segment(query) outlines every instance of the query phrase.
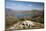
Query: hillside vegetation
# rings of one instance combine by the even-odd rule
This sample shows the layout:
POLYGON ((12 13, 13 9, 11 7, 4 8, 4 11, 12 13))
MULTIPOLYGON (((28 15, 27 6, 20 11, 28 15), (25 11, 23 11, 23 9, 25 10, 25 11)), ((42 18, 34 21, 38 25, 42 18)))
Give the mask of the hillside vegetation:
MULTIPOLYGON (((12 12, 11 14, 7 12, 4 12, 8 14, 5 14, 5 28, 6 28, 6 30, 13 26, 14 27, 13 25, 15 24, 15 27, 18 29, 35 29, 35 28, 38 29, 38 28, 44 28, 44 11, 39 11, 39 10, 36 11, 34 10, 31 11, 32 13, 28 13, 28 11, 26 13, 28 13, 28 14, 32 14, 32 16, 30 16, 30 18, 28 18, 27 17, 25 18, 24 16, 23 18, 18 18, 15 16, 17 14, 12 12), (32 21, 33 23, 36 23, 34 26, 31 27, 31 28, 30 28, 30 26, 24 26, 22 25, 23 21, 28 20, 28 21, 32 21), (20 28, 20 27, 23 26, 23 28, 20 28), (16 25, 17 23, 18 25, 16 25), (18 26, 20 26, 19 28, 18 26), (35 25, 37 25, 35 26, 35 25), (19 24, 18 23, 19 23, 19 24), (21 26, 20 26, 21 25, 21 26), (17 27, 16 27, 17 26, 17 27)), ((24 12, 25 13, 25 12, 24 12)))

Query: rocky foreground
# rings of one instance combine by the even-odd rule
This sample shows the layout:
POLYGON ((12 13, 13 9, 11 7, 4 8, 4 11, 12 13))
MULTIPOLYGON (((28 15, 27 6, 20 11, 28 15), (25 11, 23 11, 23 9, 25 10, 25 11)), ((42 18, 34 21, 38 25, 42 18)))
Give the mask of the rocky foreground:
POLYGON ((17 23, 10 27, 11 28, 6 29, 7 31, 12 30, 19 30, 30 29, 37 29, 44 28, 44 25, 40 23, 31 21, 25 20, 26 21, 21 22, 23 21, 17 23))

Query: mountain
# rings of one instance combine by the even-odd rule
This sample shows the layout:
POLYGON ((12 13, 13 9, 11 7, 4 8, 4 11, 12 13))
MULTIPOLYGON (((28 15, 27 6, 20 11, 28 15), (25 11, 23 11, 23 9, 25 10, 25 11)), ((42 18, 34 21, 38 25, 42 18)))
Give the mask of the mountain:
POLYGON ((5 15, 8 16, 15 16, 16 12, 15 11, 11 9, 5 8, 5 15))
POLYGON ((5 15, 10 16, 16 16, 16 14, 20 15, 18 14, 22 15, 21 14, 27 15, 28 14, 32 14, 32 16, 37 16, 45 14, 44 13, 44 11, 42 10, 34 10, 22 11, 14 10, 6 8, 5 11, 5 15))

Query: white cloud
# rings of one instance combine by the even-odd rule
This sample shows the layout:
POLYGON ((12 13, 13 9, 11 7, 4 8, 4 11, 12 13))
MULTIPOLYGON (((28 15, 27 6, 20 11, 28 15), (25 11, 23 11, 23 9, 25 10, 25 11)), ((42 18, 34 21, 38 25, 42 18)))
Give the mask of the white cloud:
POLYGON ((33 5, 27 5, 31 7, 33 5))

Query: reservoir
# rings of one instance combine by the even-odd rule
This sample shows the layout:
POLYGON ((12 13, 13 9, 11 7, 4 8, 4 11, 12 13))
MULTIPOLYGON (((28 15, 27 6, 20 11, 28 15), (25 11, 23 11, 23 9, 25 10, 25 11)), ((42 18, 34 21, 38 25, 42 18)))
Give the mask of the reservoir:
POLYGON ((26 16, 32 16, 32 14, 16 14, 17 17, 26 16))

